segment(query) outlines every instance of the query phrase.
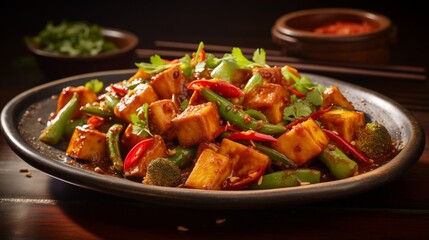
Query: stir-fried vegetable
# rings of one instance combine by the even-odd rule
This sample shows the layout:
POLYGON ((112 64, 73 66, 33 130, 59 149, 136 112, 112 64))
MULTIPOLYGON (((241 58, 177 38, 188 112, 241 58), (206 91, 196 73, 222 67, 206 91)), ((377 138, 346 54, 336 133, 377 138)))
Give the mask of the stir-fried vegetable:
POLYGON ((88 162, 96 166, 109 165, 105 169, 108 173, 146 184, 173 187, 219 190, 262 189, 298 186, 352 177, 380 165, 379 159, 392 157, 394 140, 386 128, 382 128, 383 144, 371 144, 370 152, 364 144, 366 138, 380 139, 368 134, 363 137, 365 126, 374 126, 373 122, 365 122, 364 109, 357 111, 336 86, 324 86, 299 73, 297 69, 290 66, 272 67, 265 63, 265 50, 257 49, 250 60, 236 47, 220 59, 204 50, 204 44, 200 43, 196 51, 179 59, 166 60, 157 55, 152 56, 149 62, 136 63, 138 69, 129 79, 108 83, 93 79, 83 86, 65 88, 60 94, 55 116, 41 133, 40 140, 53 146, 63 139, 69 141, 66 154, 77 161, 88 162), (377 153, 377 159, 372 159, 373 153, 377 153))
POLYGON ((68 125, 71 118, 78 104, 79 97, 77 93, 74 93, 72 97, 64 107, 56 114, 55 118, 49 121, 46 128, 42 132, 38 139, 48 144, 53 145, 57 144, 61 139, 66 129, 66 125, 68 125))
POLYGON ((266 123, 253 119, 241 109, 237 107, 231 102, 224 98, 207 88, 200 89, 201 93, 207 100, 218 104, 219 112, 223 118, 239 128, 245 130, 251 129, 258 132, 275 135, 280 134, 286 131, 285 126, 266 123))

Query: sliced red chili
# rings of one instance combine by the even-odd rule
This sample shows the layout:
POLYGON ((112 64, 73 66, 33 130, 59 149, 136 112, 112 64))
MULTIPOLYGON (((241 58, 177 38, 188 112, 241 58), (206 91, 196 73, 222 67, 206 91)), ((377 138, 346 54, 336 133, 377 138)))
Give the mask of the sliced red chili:
POLYGON ((206 53, 204 49, 200 49, 199 52, 193 54, 193 57, 191 61, 192 65, 194 66, 198 63, 206 60, 206 53), (198 53, 198 57, 197 55, 198 53))
POLYGON ((270 135, 257 132, 256 132, 252 130, 248 130, 248 131, 235 132, 228 136, 228 139, 233 140, 247 140, 262 141, 266 141, 273 142, 277 141, 277 139, 270 135))
POLYGON ((354 156, 359 160, 368 164, 372 164, 373 160, 370 159, 362 152, 356 147, 347 141, 339 135, 332 131, 327 129, 322 129, 324 132, 329 138, 332 141, 339 147, 344 151, 354 156))
POLYGON ((92 126, 96 128, 101 126, 105 124, 106 122, 107 124, 108 119, 97 116, 91 116, 89 119, 88 117, 87 124, 92 126))
POLYGON ((168 60, 166 59, 162 59, 162 61, 164 61, 166 63, 172 64, 179 63, 179 59, 168 60))
POLYGON ((328 108, 320 110, 311 114, 307 116, 296 120, 292 122, 287 125, 286 126, 287 129, 291 129, 294 126, 309 119, 310 118, 316 119, 325 113, 329 111, 330 111, 333 106, 332 105, 328 107, 328 108))
POLYGON ((154 138, 150 138, 143 140, 136 144, 128 153, 124 161, 124 171, 126 171, 137 164, 142 157, 143 155, 146 151, 152 144, 154 140, 154 138))
POLYGON ((293 94, 301 98, 306 96, 306 94, 304 93, 299 92, 297 89, 293 88, 289 88, 289 91, 293 94))
POLYGON ((206 53, 204 49, 201 49, 197 57, 197 62, 200 62, 206 60, 206 53))
POLYGON ((235 98, 244 96, 244 94, 242 90, 234 85, 224 80, 218 79, 212 79, 208 80, 196 80, 192 82, 188 85, 188 89, 193 90, 198 90, 203 87, 204 87, 208 88, 222 96, 226 97, 227 98, 235 98))
POLYGON ((225 183, 224 189, 230 189, 230 190, 243 188, 249 185, 254 182, 258 181, 265 171, 266 167, 262 167, 255 171, 250 171, 246 177, 237 177, 233 176, 227 179, 225 183))
POLYGON ((110 87, 113 92, 117 95, 121 97, 125 96, 127 94, 128 90, 126 87, 119 86, 115 84, 110 84, 110 87))

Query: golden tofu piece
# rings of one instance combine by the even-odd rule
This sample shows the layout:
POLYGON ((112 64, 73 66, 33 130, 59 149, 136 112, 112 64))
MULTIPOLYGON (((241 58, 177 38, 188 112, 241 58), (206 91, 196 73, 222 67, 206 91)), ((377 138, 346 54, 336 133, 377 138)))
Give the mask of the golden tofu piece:
MULTIPOLYGON (((286 89, 291 85, 295 83, 296 82, 292 79, 285 79, 283 76, 281 72, 281 68, 279 67, 255 67, 257 68, 253 68, 253 73, 259 73, 263 78, 265 82, 278 84, 282 86, 286 89)), ((296 69, 289 66, 285 66, 289 71, 293 73, 299 78, 301 77, 296 69)))
POLYGON ((287 97, 283 87, 277 84, 268 83, 257 87, 249 93, 245 95, 245 99, 243 105, 245 108, 252 109, 257 109, 261 111, 268 119, 272 123, 276 124, 282 122, 283 118, 283 111, 287 103, 287 97))
POLYGON ((130 83, 136 80, 138 80, 143 79, 141 80, 149 79, 153 76, 152 75, 145 72, 140 68, 138 68, 137 72, 132 76, 128 79, 128 83, 129 81, 130 83))
POLYGON ((216 152, 218 152, 220 146, 217 143, 213 142, 206 141, 199 144, 197 150, 196 155, 197 159, 206 148, 209 148, 215 151, 216 152))
POLYGON ((58 113, 68 102, 72 97, 75 92, 78 93, 79 97, 79 101, 75 111, 71 118, 72 119, 77 119, 82 117, 85 113, 79 111, 80 107, 85 105, 88 103, 92 103, 96 101, 97 100, 97 96, 95 92, 88 88, 83 86, 73 87, 69 87, 63 88, 58 99, 56 113, 58 113))
POLYGON ((323 108, 327 108, 332 105, 337 106, 339 106, 349 110, 355 110, 353 106, 344 96, 338 88, 339 87, 333 86, 332 86, 325 88, 325 89, 323 93, 323 102, 321 106, 323 108))
POLYGON ((246 178, 249 174, 257 172, 261 169, 265 170, 270 160, 268 156, 262 153, 251 147, 243 145, 234 141, 224 138, 220 146, 218 153, 229 156, 230 160, 232 161, 233 177, 246 178))
POLYGON ((188 105, 197 105, 207 102, 207 100, 201 95, 199 91, 194 91, 189 99, 188 105))
POLYGON ((139 84, 135 89, 128 91, 127 95, 120 99, 119 103, 115 106, 114 111, 115 116, 121 119, 126 122, 131 123, 131 115, 136 114, 139 107, 146 103, 150 104, 151 103, 158 100, 158 98, 154 90, 151 85, 147 84, 139 84))
POLYGON ((162 137, 158 135, 154 135, 154 140, 152 144, 144 153, 142 157, 139 161, 138 164, 130 168, 129 170, 124 173, 126 177, 131 177, 142 178, 146 175, 147 169, 148 166, 151 161, 157 158, 166 158, 167 156, 167 148, 164 141, 162 137))
POLYGON ((219 190, 222 186, 223 183, 231 173, 232 166, 229 157, 225 155, 217 153, 213 150, 209 148, 205 148, 199 157, 193 169, 185 183, 184 186, 190 188, 202 189, 211 190, 219 190))
POLYGON ((252 70, 248 69, 235 69, 231 77, 230 82, 234 85, 238 87, 242 88, 251 77, 252 75, 252 70))
POLYGON ((179 94, 186 89, 185 83, 186 77, 179 66, 175 66, 164 71, 154 76, 150 83, 153 88, 160 99, 171 99, 174 94, 179 94))
POLYGON ((163 134, 172 128, 171 120, 177 116, 179 112, 179 110, 173 100, 169 99, 159 100, 154 102, 150 104, 149 109, 149 123, 152 131, 156 134, 163 134))
POLYGON ((190 146, 198 144, 205 141, 211 141, 215 138, 218 131, 220 127, 220 116, 216 105, 211 102, 201 104, 189 106, 180 114, 171 120, 174 128, 176 132, 180 145, 185 146, 190 146))
POLYGON ((105 161, 108 157, 106 139, 106 134, 102 132, 82 126, 77 126, 74 131, 66 151, 67 155, 73 158, 94 162, 105 161))
POLYGON ((331 110, 321 115, 318 119, 326 129, 335 131, 346 140, 350 142, 355 139, 356 134, 356 130, 360 127, 364 126, 365 122, 364 112, 341 110, 331 110))
POLYGON ((272 147, 285 155, 295 162, 299 166, 305 164, 307 161, 316 156, 326 147, 329 142, 329 138, 325 134, 316 122, 311 118, 295 126, 289 131, 283 134, 279 137, 277 142, 270 143, 272 147))
POLYGON ((134 133, 135 125, 131 123, 126 127, 126 128, 121 138, 121 149, 126 153, 130 151, 134 145, 145 139, 150 137, 151 136, 146 137, 142 135, 139 135, 134 133))

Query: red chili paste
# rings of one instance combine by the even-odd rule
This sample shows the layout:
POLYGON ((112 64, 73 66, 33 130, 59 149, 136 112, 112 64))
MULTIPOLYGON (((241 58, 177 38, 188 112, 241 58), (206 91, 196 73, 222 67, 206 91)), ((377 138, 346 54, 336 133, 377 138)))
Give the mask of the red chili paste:
POLYGON ((372 31, 376 28, 375 26, 366 22, 359 23, 343 21, 335 21, 337 22, 331 24, 325 25, 322 26, 314 29, 313 32, 318 33, 326 34, 339 35, 350 35, 366 33, 372 31))

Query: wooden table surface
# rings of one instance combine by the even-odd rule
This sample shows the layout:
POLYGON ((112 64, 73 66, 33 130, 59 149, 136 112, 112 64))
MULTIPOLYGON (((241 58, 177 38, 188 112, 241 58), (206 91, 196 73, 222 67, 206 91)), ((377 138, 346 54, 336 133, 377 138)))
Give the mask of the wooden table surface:
MULTIPOLYGON (((429 239, 429 141, 427 140, 423 154, 413 166, 393 182, 355 196, 291 207, 280 208, 229 210, 192 209, 155 205, 85 189, 54 178, 29 165, 15 154, 5 141, 4 136, 0 136, 0 239, 429 239), (28 168, 28 173, 19 171, 28 168)), ((424 130, 427 139, 429 132, 429 114, 428 81, 398 81, 350 76, 343 76, 345 80, 377 91, 396 100, 405 107, 417 118, 424 130)), ((0 106, 1 108, 18 93, 45 82, 45 77, 38 69, 22 63, 19 67, 8 67, 1 71, 0 106)), ((267 43, 271 40, 254 38, 252 43, 248 38, 247 46, 259 47, 258 43, 267 43)), ((23 50, 18 50, 14 59, 21 54, 23 50)), ((420 64, 427 67, 427 61, 420 64)), ((23 56, 20 63, 27 58, 23 56)), ((217 42, 214 37, 212 43, 217 42)))

